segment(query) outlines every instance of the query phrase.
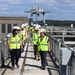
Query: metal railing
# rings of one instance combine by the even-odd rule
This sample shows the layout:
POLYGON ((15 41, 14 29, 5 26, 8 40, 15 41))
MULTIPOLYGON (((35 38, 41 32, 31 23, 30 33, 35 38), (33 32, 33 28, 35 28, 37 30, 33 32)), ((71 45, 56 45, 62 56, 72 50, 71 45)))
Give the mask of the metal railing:
POLYGON ((25 43, 26 47, 26 50, 24 59, 22 65, 20 72, 20 75, 23 75, 24 69, 26 63, 26 59, 28 50, 29 45, 29 41, 28 40, 26 45, 25 43))
MULTIPOLYGON (((57 39, 53 37, 48 34, 47 35, 50 39, 50 44, 51 48, 50 46, 52 54, 51 55, 54 60, 56 63, 59 69, 59 72, 61 73, 61 68, 60 67, 62 63, 61 61, 62 61, 61 55, 62 57, 61 52, 61 48, 64 48, 62 47, 66 48, 72 52, 71 55, 71 59, 70 57, 71 62, 70 63, 66 65, 66 70, 67 68, 66 74, 62 74, 60 75, 75 75, 75 52, 74 48, 69 47, 63 43, 64 42, 60 40, 62 39, 57 39)), ((4 61, 9 57, 9 52, 8 48, 7 39, 5 39, 1 41, 0 44, 0 66, 3 65, 4 65, 4 61)))
POLYGON ((4 65, 4 61, 9 57, 9 52, 8 48, 7 39, 4 39, 0 41, 0 66, 3 65, 4 65))
MULTIPOLYGON (((48 34, 46 34, 50 39, 50 46, 52 55, 51 53, 51 55, 53 59, 57 65, 59 69, 60 74, 63 75, 75 75, 75 52, 74 48, 70 47, 69 48, 66 44, 65 45, 63 41, 60 40, 62 39, 57 39, 53 37, 48 34), (61 70, 61 68, 63 59, 65 59, 64 57, 62 60, 61 48, 65 48, 69 50, 67 51, 71 51, 71 56, 67 65, 65 65, 66 67, 65 72, 67 73, 63 74, 62 72, 63 72, 64 72, 64 68, 63 70, 61 73, 62 68, 61 70)), ((65 52, 65 51, 64 50, 64 52, 65 52)), ((67 55, 67 54, 66 53, 66 55, 67 55)), ((66 59, 67 59, 67 58, 66 57, 66 59)), ((63 64, 63 66, 64 66, 64 65, 63 64)))
POLYGON ((67 37, 71 38, 75 37, 75 31, 69 31, 65 30, 62 30, 58 31, 48 31, 46 32, 54 37, 57 37, 62 38, 63 41, 65 41, 65 37, 69 38, 67 37))

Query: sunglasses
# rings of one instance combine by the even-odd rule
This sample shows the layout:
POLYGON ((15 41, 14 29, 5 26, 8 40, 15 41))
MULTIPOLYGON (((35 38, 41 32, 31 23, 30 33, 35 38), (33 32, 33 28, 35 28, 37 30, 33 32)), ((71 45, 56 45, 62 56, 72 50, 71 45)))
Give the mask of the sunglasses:
POLYGON ((12 30, 15 31, 19 31, 16 29, 12 30))

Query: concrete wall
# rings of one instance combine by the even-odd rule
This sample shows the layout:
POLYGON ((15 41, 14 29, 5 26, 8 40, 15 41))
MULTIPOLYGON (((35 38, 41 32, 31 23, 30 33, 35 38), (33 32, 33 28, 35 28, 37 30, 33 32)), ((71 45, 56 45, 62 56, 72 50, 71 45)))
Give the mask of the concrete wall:
POLYGON ((0 40, 5 38, 8 33, 8 31, 7 33, 8 27, 7 28, 8 24, 11 24, 12 28, 14 24, 17 24, 20 28, 21 26, 21 25, 25 23, 29 23, 29 21, 27 17, 0 17, 0 36, 0 40), (1 32, 2 30, 1 26, 2 28, 2 24, 5 24, 6 25, 6 29, 5 33, 3 33, 1 32))

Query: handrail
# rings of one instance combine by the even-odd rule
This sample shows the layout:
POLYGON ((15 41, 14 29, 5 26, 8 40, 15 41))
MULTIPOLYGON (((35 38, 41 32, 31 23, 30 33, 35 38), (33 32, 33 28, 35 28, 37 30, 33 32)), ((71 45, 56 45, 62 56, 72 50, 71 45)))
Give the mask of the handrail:
POLYGON ((46 31, 49 32, 75 32, 75 31, 72 31, 63 30, 59 31, 46 31))
POLYGON ((57 42, 61 42, 62 46, 66 47, 67 48, 73 52, 75 52, 75 49, 74 48, 72 49, 65 44, 64 43, 61 39, 57 39, 48 34, 45 34, 49 37, 51 38, 49 39, 52 39, 57 42))
POLYGON ((8 48, 7 39, 2 39, 0 42, 0 66, 3 66, 4 65, 4 61, 9 57, 9 52, 8 48))
POLYGON ((27 41, 26 51, 25 54, 24 59, 22 65, 20 72, 20 75, 23 75, 24 69, 26 63, 26 59, 28 50, 29 45, 29 41, 27 41))
MULTIPOLYGON (((75 60, 75 49, 72 47, 70 47, 65 44, 64 43, 61 39, 54 38, 54 37, 46 33, 46 34, 50 39, 50 43, 51 47, 49 48, 51 48, 51 52, 52 54, 51 55, 53 59, 57 65, 59 69, 60 74, 63 75, 75 75, 74 72, 75 68, 74 64, 75 65, 74 61, 75 62, 74 58, 75 60), (62 62, 60 61, 63 61, 61 57, 62 57, 61 52, 61 48, 65 48, 69 51, 71 51, 71 57, 69 59, 71 60, 69 64, 65 65, 66 66, 66 70, 65 68, 66 71, 65 72, 67 73, 65 74, 61 74, 62 69, 61 68, 62 62)), ((65 52, 64 49, 63 51, 65 52)), ((66 55, 67 55, 67 54, 66 53, 66 55)), ((65 58, 64 57, 64 59, 65 59, 65 58)), ((66 57, 66 59, 67 59, 67 58, 66 57)))

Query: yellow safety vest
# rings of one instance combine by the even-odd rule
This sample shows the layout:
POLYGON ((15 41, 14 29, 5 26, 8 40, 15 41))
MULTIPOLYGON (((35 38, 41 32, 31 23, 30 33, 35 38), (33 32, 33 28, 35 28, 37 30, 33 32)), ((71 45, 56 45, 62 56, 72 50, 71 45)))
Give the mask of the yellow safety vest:
POLYGON ((24 28, 24 36, 23 37, 25 41, 26 39, 26 35, 27 31, 26 33, 26 28, 24 28))
POLYGON ((25 33, 25 28, 24 31, 21 31, 23 40, 26 40, 25 33))
POLYGON ((41 42, 40 37, 38 39, 38 51, 41 51, 39 50, 44 51, 48 51, 48 39, 49 39, 46 35, 42 40, 41 42))
POLYGON ((33 44, 36 45, 38 40, 38 34, 37 33, 33 33, 33 38, 32 36, 33 40, 33 44))
POLYGON ((22 41, 22 35, 21 30, 18 34, 18 35, 22 41))
POLYGON ((13 49, 20 49, 20 38, 17 34, 14 38, 13 36, 13 34, 10 39, 10 47, 13 49))
POLYGON ((38 36, 39 38, 40 36, 40 31, 39 29, 38 36))
POLYGON ((30 29, 32 33, 32 31, 33 27, 30 26, 30 29))
POLYGON ((32 33, 36 32, 35 31, 34 27, 32 30, 32 33))
POLYGON ((29 26, 26 26, 26 33, 28 30, 29 26))

